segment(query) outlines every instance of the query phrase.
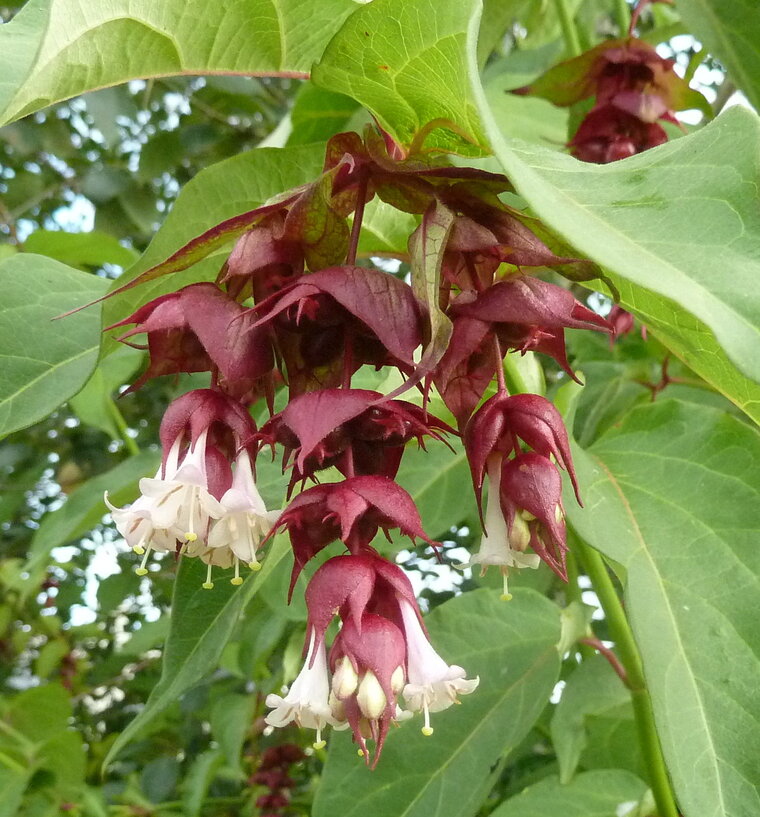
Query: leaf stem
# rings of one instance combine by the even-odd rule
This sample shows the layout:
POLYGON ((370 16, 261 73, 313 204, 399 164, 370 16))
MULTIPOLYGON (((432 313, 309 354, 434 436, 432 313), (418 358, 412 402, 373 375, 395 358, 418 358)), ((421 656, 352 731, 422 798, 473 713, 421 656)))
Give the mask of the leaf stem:
POLYGON ((567 0, 554 0, 565 42, 569 57, 575 57, 581 54, 582 50, 576 27, 568 5, 567 0))
POLYGON ((140 449, 136 442, 128 433, 128 426, 119 408, 113 398, 108 398, 107 405, 127 451, 132 455, 139 455, 140 449))
POLYGON ((651 701, 644 677, 641 659, 629 623, 602 556, 576 536, 576 551, 592 584, 603 610, 621 662, 625 670, 630 690, 641 750, 649 772, 650 782, 660 817, 679 817, 655 725, 651 701))
POLYGON ((358 181, 357 198, 356 207, 353 216, 353 221, 349 247, 346 259, 346 265, 354 265, 356 260, 359 240, 363 217, 365 207, 368 182, 368 177, 365 171, 360 171, 361 175, 358 181))

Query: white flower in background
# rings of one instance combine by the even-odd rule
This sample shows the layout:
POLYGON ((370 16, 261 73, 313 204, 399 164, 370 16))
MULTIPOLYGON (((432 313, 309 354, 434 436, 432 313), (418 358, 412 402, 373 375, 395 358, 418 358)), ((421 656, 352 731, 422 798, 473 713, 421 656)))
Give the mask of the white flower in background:
POLYGON ((478 553, 472 556, 469 562, 460 567, 469 567, 479 563, 482 576, 488 567, 493 566, 499 567, 503 578, 502 600, 512 599, 508 587, 509 568, 537 568, 541 560, 537 554, 524 552, 530 542, 531 537, 527 522, 520 512, 516 512, 510 531, 501 508, 500 497, 501 463, 500 459, 495 458, 488 463, 488 490, 485 523, 478 553))
POLYGON ((312 630, 308 652, 303 667, 284 698, 275 694, 268 694, 265 704, 273 710, 265 717, 266 723, 274 727, 283 727, 292 722, 302 727, 316 729, 316 738, 313 748, 322 748, 326 745, 322 737, 322 729, 327 725, 339 725, 332 712, 329 701, 330 686, 324 641, 316 642, 316 633, 312 630))
POLYGON ((430 643, 419 621, 416 611, 409 602, 402 599, 400 603, 407 647, 407 672, 408 680, 402 692, 409 711, 422 711, 424 715, 423 735, 433 735, 433 729, 430 725, 430 712, 443 711, 458 701, 458 695, 471 694, 479 685, 479 678, 467 679, 465 669, 456 665, 448 665, 434 649, 430 643))
POLYGON ((236 459, 232 484, 219 501, 223 512, 212 524, 206 542, 205 554, 201 554, 201 558, 208 563, 226 567, 235 564, 235 576, 232 580, 233 585, 243 583, 239 573, 239 561, 246 562, 251 570, 261 569, 255 553, 279 515, 279 511, 268 511, 255 484, 251 462, 247 452, 242 451, 236 459))

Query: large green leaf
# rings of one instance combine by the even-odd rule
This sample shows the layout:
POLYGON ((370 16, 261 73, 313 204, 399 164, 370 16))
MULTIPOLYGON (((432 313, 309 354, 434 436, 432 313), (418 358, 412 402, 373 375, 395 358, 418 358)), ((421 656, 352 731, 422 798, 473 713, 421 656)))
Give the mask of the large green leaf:
MULTIPOLYGON (((466 71, 462 70, 467 29, 472 13, 472 2, 442 3, 431 0, 373 0, 352 15, 328 45, 320 61, 314 68, 312 78, 316 85, 354 98, 374 113, 381 124, 403 143, 409 143, 420 129, 432 120, 445 119, 452 123, 477 144, 485 144, 466 71)), ((462 146, 461 140, 443 132, 435 138, 438 143, 462 146)))
MULTIPOLYGON (((757 205, 756 179, 760 169, 760 120, 748 110, 732 108, 702 130, 624 161, 599 166, 582 163, 569 156, 523 142, 507 143, 495 125, 484 96, 480 95, 481 109, 495 153, 518 190, 544 222, 588 256, 608 269, 612 283, 634 283, 628 301, 653 292, 676 303, 707 325, 736 367, 747 377, 760 381, 760 298, 756 284, 760 263, 760 209, 757 205)), ((680 332, 679 315, 666 303, 667 310, 655 306, 655 317, 695 356, 703 351, 687 333, 680 332)), ((713 342, 707 349, 710 354, 717 347, 713 342)))
POLYGON ((707 50, 721 60, 728 70, 728 77, 739 89, 743 91, 756 108, 760 109, 760 50, 757 45, 760 40, 760 8, 755 0, 679 0, 678 10, 690 33, 703 43, 707 50))
POLYGON ((600 438, 586 453, 578 449, 574 455, 587 509, 578 511, 569 500, 566 505, 572 523, 581 536, 624 568, 627 608, 642 657, 664 755, 685 817, 749 817, 760 811, 760 745, 758 677, 760 670, 760 640, 756 612, 760 588, 760 435, 746 423, 713 408, 674 401, 663 401, 635 409, 621 424, 600 438))
POLYGON ((298 75, 307 72, 341 22, 356 8, 352 0, 247 0, 243 2, 208 3, 204 0, 114 0, 108 3, 93 3, 82 0, 30 0, 12 22, 0 28, 0 125, 54 103, 88 91, 143 77, 189 74, 298 75))
POLYGON ((533 591, 519 589, 510 603, 499 602, 496 591, 482 590, 467 593, 440 606, 426 619, 432 640, 445 659, 465 667, 469 674, 480 674, 481 686, 458 706, 434 716, 435 735, 425 738, 419 731, 419 721, 408 722, 389 734, 378 769, 370 772, 359 758, 348 734, 332 734, 329 754, 313 809, 314 817, 339 814, 343 817, 371 814, 375 817, 462 817, 475 814, 480 809, 491 769, 505 753, 516 747, 540 715, 558 675, 559 610, 549 601, 533 591))
POLYGON ((493 812, 493 817, 560 817, 617 817, 636 812, 634 807, 646 794, 646 784, 631 773, 620 770, 601 770, 587 772, 578 776, 570 784, 562 785, 557 778, 547 778, 507 801, 493 812))
POLYGON ((90 376, 96 364, 100 338, 99 310, 89 310, 53 323, 53 318, 64 312, 100 297, 107 290, 108 282, 104 279, 79 271, 46 257, 23 253, 11 257, 0 263, 0 290, 2 297, 0 308, 0 437, 38 421, 80 390, 90 376))
POLYGON ((148 729, 152 721, 215 668, 238 620, 240 613, 265 583, 280 561, 289 551, 287 537, 278 536, 269 547, 260 572, 250 574, 240 587, 230 585, 231 570, 216 570, 214 577, 215 586, 211 591, 202 588, 207 569, 199 560, 186 558, 181 561, 175 582, 170 629, 164 652, 161 678, 152 691, 143 709, 115 740, 104 762, 106 767, 129 742, 148 729))

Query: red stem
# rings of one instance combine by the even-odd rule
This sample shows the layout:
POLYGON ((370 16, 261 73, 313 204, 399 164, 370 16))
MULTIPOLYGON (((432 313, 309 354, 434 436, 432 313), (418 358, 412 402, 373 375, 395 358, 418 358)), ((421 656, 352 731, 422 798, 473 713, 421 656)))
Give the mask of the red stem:
POLYGON ((503 356, 498 337, 494 332, 494 349, 496 368, 498 391, 501 395, 507 393, 503 364, 503 356))
POLYGON ((358 181, 357 198, 357 202, 354 215, 349 247, 346 258, 346 264, 351 266, 355 264, 365 205, 368 181, 368 177, 365 171, 360 171, 360 176, 358 181))
POLYGON ((625 668, 612 650, 604 645, 598 638, 587 637, 580 640, 580 643, 588 645, 595 649, 608 660, 613 669, 627 688, 631 688, 625 668))

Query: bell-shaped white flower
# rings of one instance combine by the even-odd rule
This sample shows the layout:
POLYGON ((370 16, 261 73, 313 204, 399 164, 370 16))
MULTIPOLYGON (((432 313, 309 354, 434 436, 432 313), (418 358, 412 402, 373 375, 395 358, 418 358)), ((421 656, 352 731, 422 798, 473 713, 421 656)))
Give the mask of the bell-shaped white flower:
POLYGON ((322 729, 327 725, 338 725, 330 706, 330 686, 324 641, 317 642, 314 630, 312 629, 308 653, 303 667, 284 698, 275 694, 268 694, 265 704, 273 710, 265 717, 266 723, 274 727, 283 727, 292 722, 300 726, 316 730, 315 748, 324 748, 325 742, 322 738, 322 729))
POLYGON ((268 511, 256 486, 248 452, 242 451, 237 457, 231 486, 221 498, 220 503, 223 512, 212 524, 206 542, 205 553, 200 557, 208 563, 226 567, 234 564, 236 569, 232 584, 242 584, 242 579, 239 575, 239 561, 245 561, 252 570, 261 569, 255 553, 279 515, 279 511, 268 511))
MULTIPOLYGON (((149 508, 154 527, 173 531, 181 542, 195 542, 199 536, 205 537, 210 519, 220 517, 224 512, 222 507, 209 491, 206 464, 206 432, 204 431, 190 448, 172 475, 167 468, 163 478, 141 478, 139 485, 142 496, 153 501, 149 508)), ((177 456, 181 441, 178 437, 173 445, 168 460, 170 461, 177 456)))
POLYGON ((493 457, 488 462, 488 487, 486 517, 478 553, 472 556, 469 562, 460 567, 469 567, 479 563, 482 576, 489 566, 498 566, 502 574, 503 580, 502 600, 512 599, 508 587, 509 568, 538 568, 541 559, 537 554, 524 552, 528 545, 531 537, 527 522, 520 512, 516 512, 510 530, 502 512, 500 502, 501 458, 493 457))
POLYGON ((458 695, 471 694, 479 685, 479 678, 467 679, 465 670, 461 666, 447 664, 431 645, 421 625, 414 607, 407 600, 401 600, 400 605, 404 627, 407 647, 407 682, 402 693, 409 711, 423 711, 424 717, 423 734, 427 736, 434 734, 430 722, 430 712, 443 711, 458 701, 458 695))

